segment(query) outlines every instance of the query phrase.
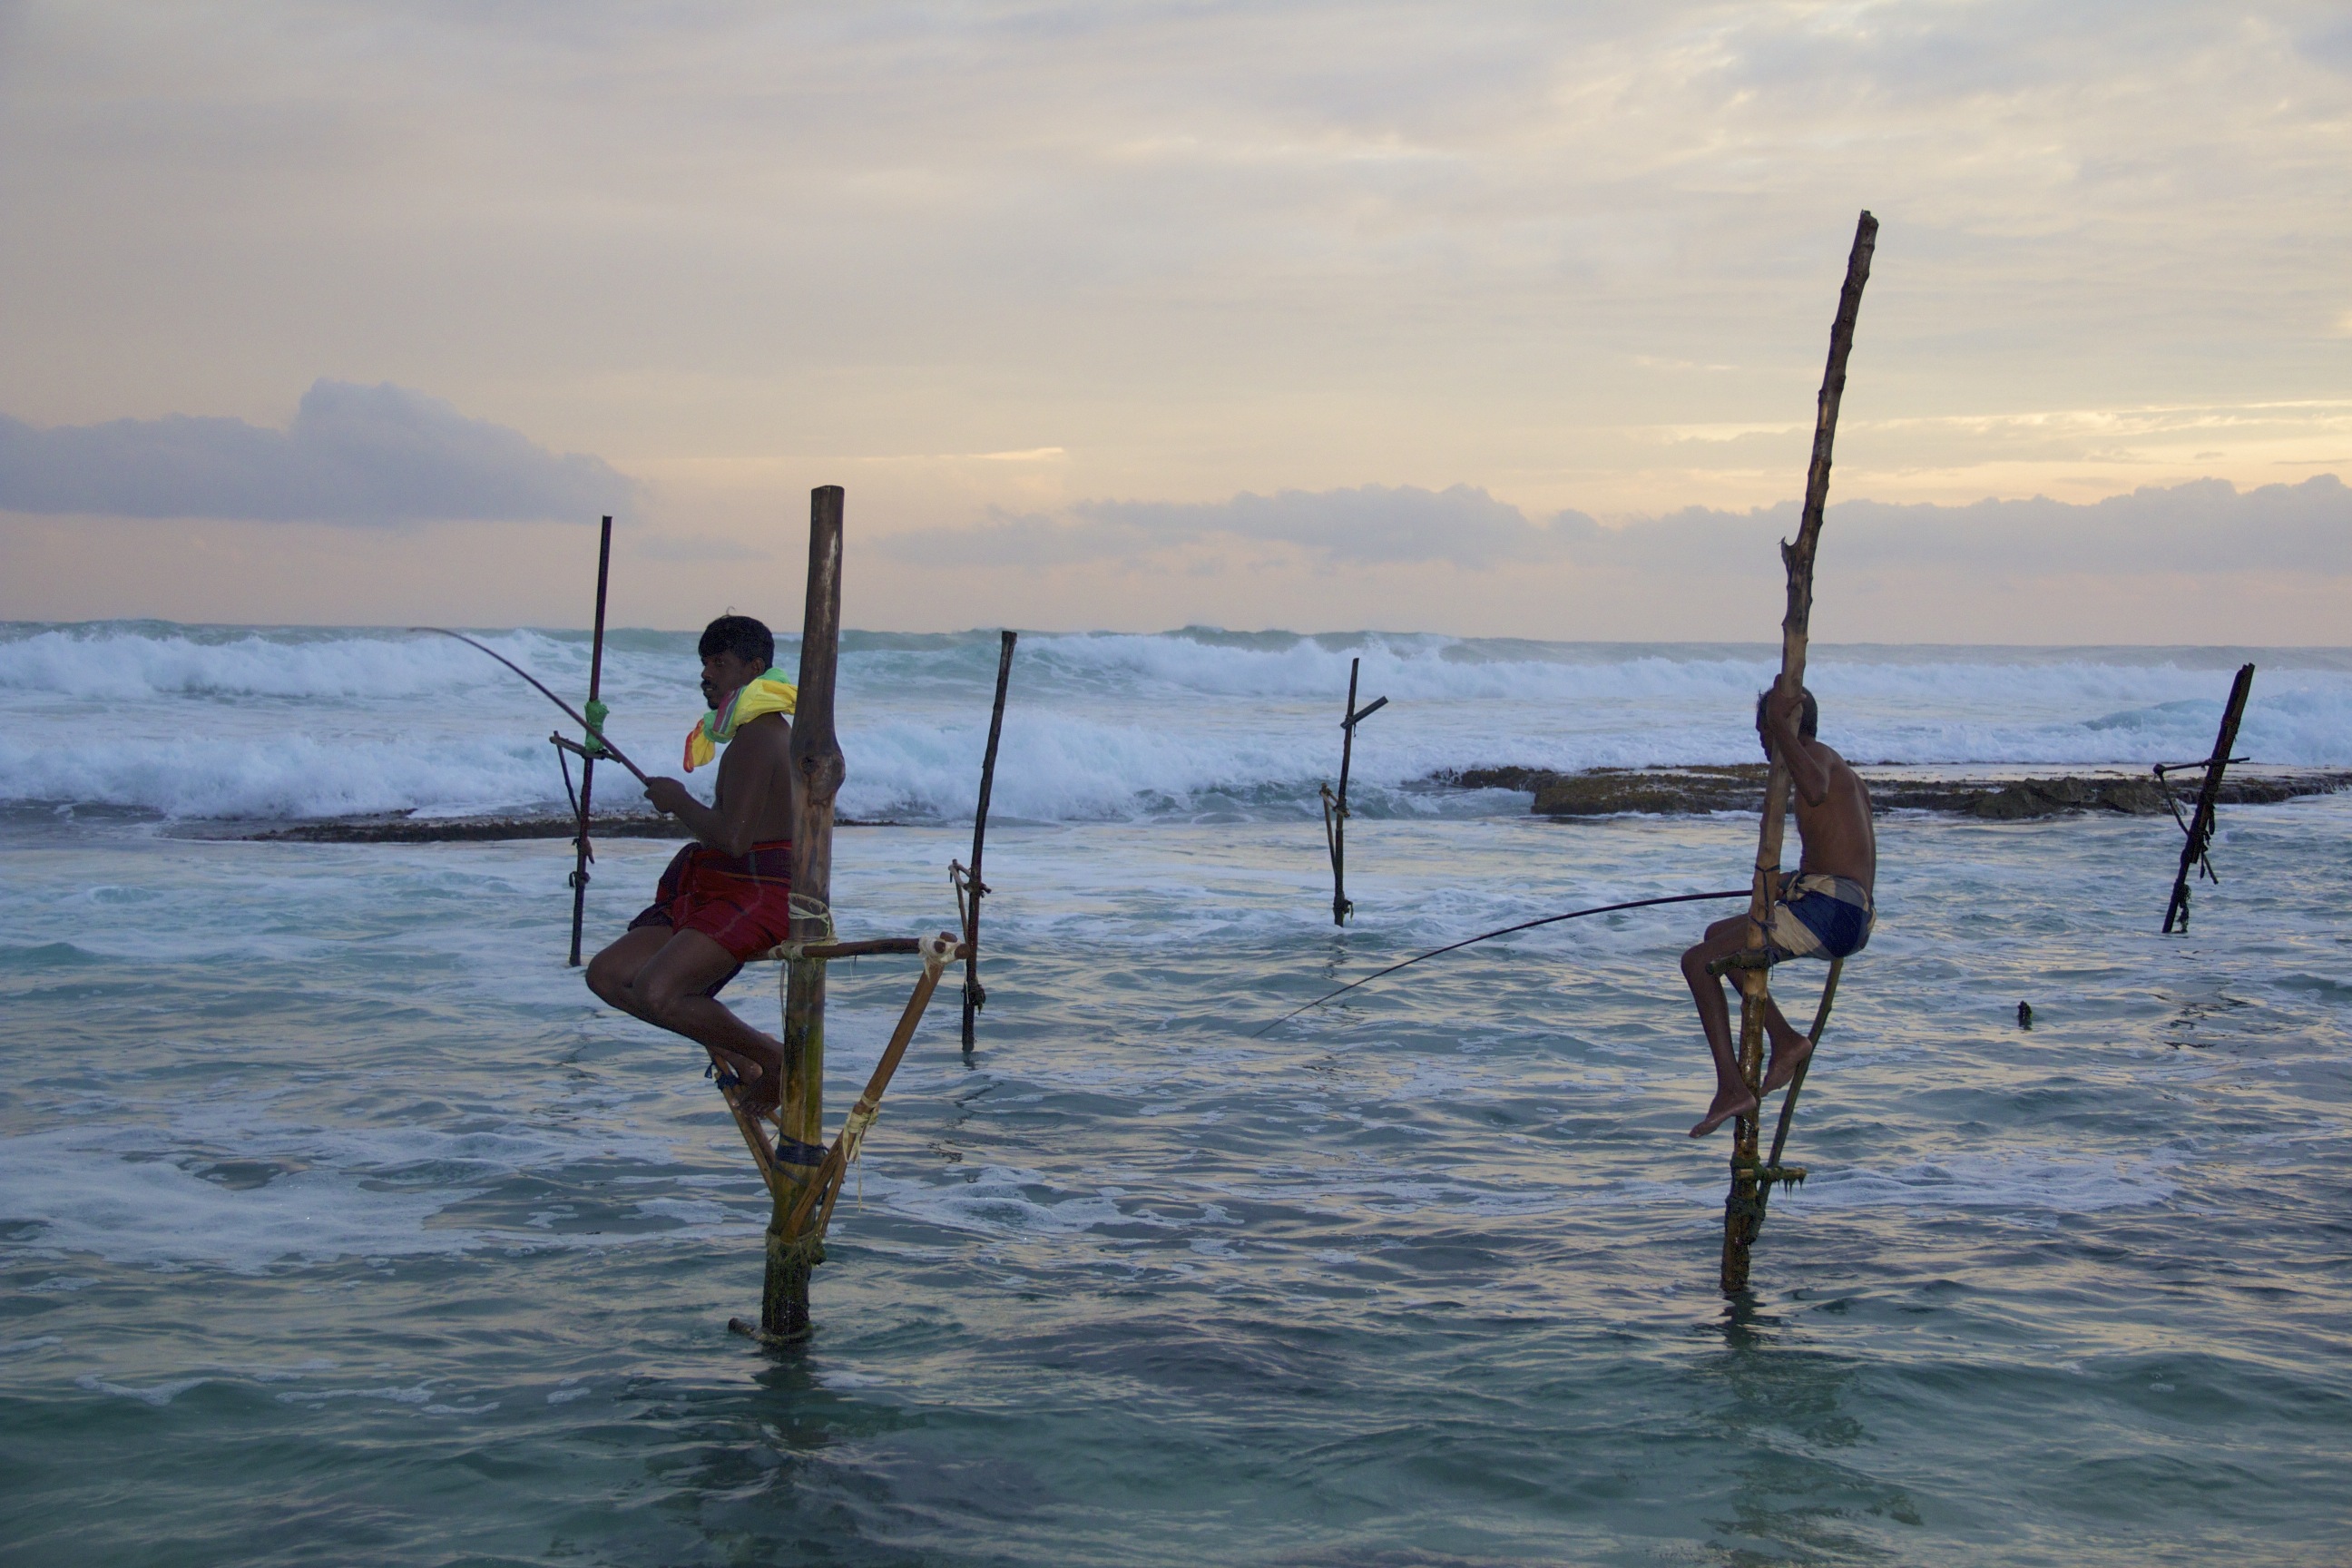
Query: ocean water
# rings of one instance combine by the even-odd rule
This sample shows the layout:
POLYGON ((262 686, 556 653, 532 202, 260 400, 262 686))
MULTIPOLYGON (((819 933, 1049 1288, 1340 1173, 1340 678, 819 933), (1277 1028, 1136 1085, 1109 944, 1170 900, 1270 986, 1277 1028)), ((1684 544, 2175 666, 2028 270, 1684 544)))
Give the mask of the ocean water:
MULTIPOLYGON (((1790 1149, 1814 1176, 1772 1204, 1746 1300, 1715 1290, 1727 1138, 1688 1140, 1711 1081, 1673 961, 1710 911, 1685 907, 1566 923, 1440 958, 1260 1035, 1286 1009, 1420 949, 1547 911, 1740 882, 1755 817, 1536 822, 1522 795, 1429 789, 1433 769, 1741 758, 1770 651, 1216 634, 1023 638, 989 841, 989 1005, 969 1057, 939 1005, 894 1085, 816 1275, 814 1341, 775 1356, 724 1331, 757 1305, 765 1202, 691 1049, 597 1005, 564 964, 569 849, 559 842, 359 847, 205 838, 219 820, 516 809, 558 800, 544 702, 471 649, 390 633, 116 625, 0 631, 0 1556, 10 1563, 2156 1563, 2340 1562, 2352 1500, 2352 948, 2345 921, 2352 795, 2227 810, 2189 937, 2157 935, 2179 838, 2169 821, 2098 816, 2000 826, 1902 813, 1883 819, 1880 933, 1848 970, 1790 1149), (1317 809, 1351 654, 1391 704, 1361 732, 1347 930, 1335 930, 1317 809)), ((2267 763, 2352 766, 2352 655, 2335 651, 1822 649, 1824 736, 1862 761, 2097 766, 2201 756, 2236 663, 2262 663, 2240 749, 2267 763)), ((850 811, 902 824, 840 834, 835 900, 845 932, 908 932, 950 923, 995 651, 992 635, 849 639, 842 700, 850 811)), ((662 763, 692 716, 690 638, 626 633, 608 670, 621 742, 662 763)), ((830 1024, 836 1107, 864 1077, 912 979, 905 960, 837 968, 830 1024)), ((668 846, 602 845, 590 930, 614 932, 645 898, 668 846)), ((568 690, 585 683, 582 638, 508 630, 494 644, 568 690)), ((753 968, 728 999, 772 1027, 773 971, 753 968)), ((1819 975, 1791 965, 1775 988, 1809 1006, 1819 975)))

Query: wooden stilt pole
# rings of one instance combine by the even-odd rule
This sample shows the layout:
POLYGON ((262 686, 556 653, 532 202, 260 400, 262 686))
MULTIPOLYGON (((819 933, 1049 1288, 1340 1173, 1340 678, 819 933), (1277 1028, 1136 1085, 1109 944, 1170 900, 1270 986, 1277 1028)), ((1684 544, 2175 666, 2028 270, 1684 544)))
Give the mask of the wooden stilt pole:
MULTIPOLYGON (((1817 424, 1797 541, 1780 546, 1787 577, 1781 668, 1774 691, 1782 695, 1802 687, 1808 647, 1813 566, 1828 490, 1834 434, 1861 299, 1869 273, 1877 229, 1877 220, 1867 211, 1861 213, 1835 319, 1817 410, 1817 424)), ((1736 1120, 1719 1284, 1727 1295, 1745 1291, 1749 1279, 1750 1247, 1764 1215, 1759 1176, 1759 1117, 1736 1120)), ((1747 947, 1759 950, 1765 945, 1765 923, 1777 888, 1790 775, 1777 752, 1770 765, 1753 883, 1747 947)), ((1769 971, 1759 966, 1736 969, 1742 995, 1739 1068, 1752 1091, 1761 1084, 1769 971)))
POLYGON ((1333 919, 1336 926, 1344 926, 1354 906, 1346 897, 1344 884, 1344 847, 1347 797, 1352 755, 1352 741, 1355 726, 1389 702, 1383 696, 1360 710, 1356 708, 1360 657, 1351 658, 1349 687, 1342 721, 1343 752, 1336 795, 1327 783, 1322 793, 1327 831, 1327 842, 1334 875, 1333 919))
POLYGON ((985 994, 978 976, 980 901, 988 890, 982 879, 984 840, 1012 662, 1018 634, 1008 628, 1001 632, 1001 649, 990 727, 978 794, 965 916, 966 968, 962 992, 961 1046, 966 1052, 975 1048, 975 1016, 984 1005, 985 994))
MULTIPOLYGON (((830 933, 830 881, 835 803, 846 769, 834 725, 840 622, 844 491, 836 485, 813 490, 805 605, 791 754, 801 794, 794 839, 793 890, 797 911, 791 935, 813 942, 830 933)), ((761 1326, 762 1338, 796 1341, 810 1331, 809 1274, 823 1257, 820 1238, 799 1234, 788 1224, 793 1206, 822 1164, 825 959, 802 955, 787 962, 782 1041, 785 1063, 772 1222, 767 1232, 761 1326)))
MULTIPOLYGON (((600 749, 598 734, 584 735, 587 747, 583 753, 583 776, 579 794, 575 868, 571 880, 574 894, 568 963, 575 967, 581 965, 585 891, 589 882, 591 802, 595 752, 600 749)), ((613 520, 608 514, 602 519, 592 650, 592 666, 586 713, 601 731, 600 695, 613 520)))
MULTIPOLYGON (((2187 837, 2163 926, 2164 934, 2172 934, 2177 927, 2183 935, 2188 931, 2191 873, 2201 865, 2206 877, 2214 878, 2206 858, 2216 826, 2215 814, 2222 774, 2229 762, 2245 760, 2230 757, 2250 693, 2255 666, 2248 662, 2237 673, 2211 754, 2204 765, 2205 774, 2194 815, 2186 827, 2187 837)), ((2160 781, 2168 768, 2161 763, 2155 770, 2160 781)))

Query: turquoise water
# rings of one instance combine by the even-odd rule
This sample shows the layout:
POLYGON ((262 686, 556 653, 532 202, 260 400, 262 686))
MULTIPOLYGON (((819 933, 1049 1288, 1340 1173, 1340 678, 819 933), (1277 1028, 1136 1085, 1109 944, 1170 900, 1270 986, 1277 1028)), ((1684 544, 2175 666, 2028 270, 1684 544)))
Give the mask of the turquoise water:
MULTIPOLYGON (((16 809, 0 848, 0 1544, 9 1563, 2085 1563, 2338 1562, 2352 1502, 2352 1152, 2346 922, 2352 796, 2229 811, 2189 938, 2156 936, 2179 838, 2169 822, 2101 817, 1998 826, 1904 816, 1882 823, 1881 933, 1849 969, 1790 1152, 1816 1174, 1772 1205, 1746 1302, 1714 1290, 1726 1139, 1687 1140, 1710 1080, 1672 961, 1706 913, 1675 909, 1570 923, 1439 959, 1256 1039, 1265 1019, 1381 962, 1539 911, 1739 882, 1755 819, 1533 823, 1519 803, 1479 816, 1360 818, 1349 837, 1356 926, 1334 931, 1318 828, 1275 810, 1005 826, 990 836, 991 1002, 969 1058, 942 1005, 917 1040, 837 1216, 805 1350, 770 1355, 723 1327, 756 1307, 765 1207, 738 1141, 687 1048, 596 1005, 562 964, 568 855, 559 843, 369 847, 191 842, 141 811, 16 809)), ((916 826, 842 834, 835 901, 856 934, 938 927, 962 830, 916 826)), ((912 975, 888 959, 835 972, 833 1102, 864 1077, 912 975)), ((648 889, 667 846, 610 843, 590 899, 594 931, 616 931, 648 889)), ((729 997, 772 1022, 773 981, 754 969, 729 997)), ((1792 965, 1778 988, 1808 1002, 1818 977, 1792 965)))

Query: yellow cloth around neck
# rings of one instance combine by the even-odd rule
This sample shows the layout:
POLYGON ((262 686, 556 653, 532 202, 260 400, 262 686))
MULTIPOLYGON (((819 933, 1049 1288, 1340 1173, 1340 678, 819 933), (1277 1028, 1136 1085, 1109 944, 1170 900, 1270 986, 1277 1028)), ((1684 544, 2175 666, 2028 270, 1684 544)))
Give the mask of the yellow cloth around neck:
POLYGON ((689 731, 686 741, 683 766, 688 773, 715 760, 719 747, 730 742, 742 723, 770 713, 794 714, 796 706, 796 687, 777 668, 771 668, 730 695, 721 709, 708 710, 689 731))

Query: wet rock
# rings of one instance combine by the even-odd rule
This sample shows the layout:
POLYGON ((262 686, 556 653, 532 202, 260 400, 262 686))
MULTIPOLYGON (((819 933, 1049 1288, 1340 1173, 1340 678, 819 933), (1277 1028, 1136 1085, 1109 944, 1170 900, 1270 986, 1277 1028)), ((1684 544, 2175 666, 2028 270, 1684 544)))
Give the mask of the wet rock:
MULTIPOLYGON (((1562 819, 1626 814, 1698 815, 1719 811, 1758 811, 1761 805, 1767 771, 1761 763, 1706 766, 1601 768, 1569 773, 1527 767, 1483 766, 1433 774, 1421 784, 1436 787, 1517 789, 1534 795, 1533 815, 1562 819)), ((2168 812, 2163 791, 2151 777, 2126 773, 1972 779, 1925 777, 1890 767, 1861 767, 1876 811, 1930 810, 1998 822, 2032 820, 2086 811, 2155 816, 2168 812)), ((2267 804, 2352 787, 2352 772, 2312 770, 2226 774, 2218 798, 2222 805, 2267 804)), ((2172 789, 2185 814, 2193 805, 2199 782, 2193 774, 2175 778, 2172 789)))

